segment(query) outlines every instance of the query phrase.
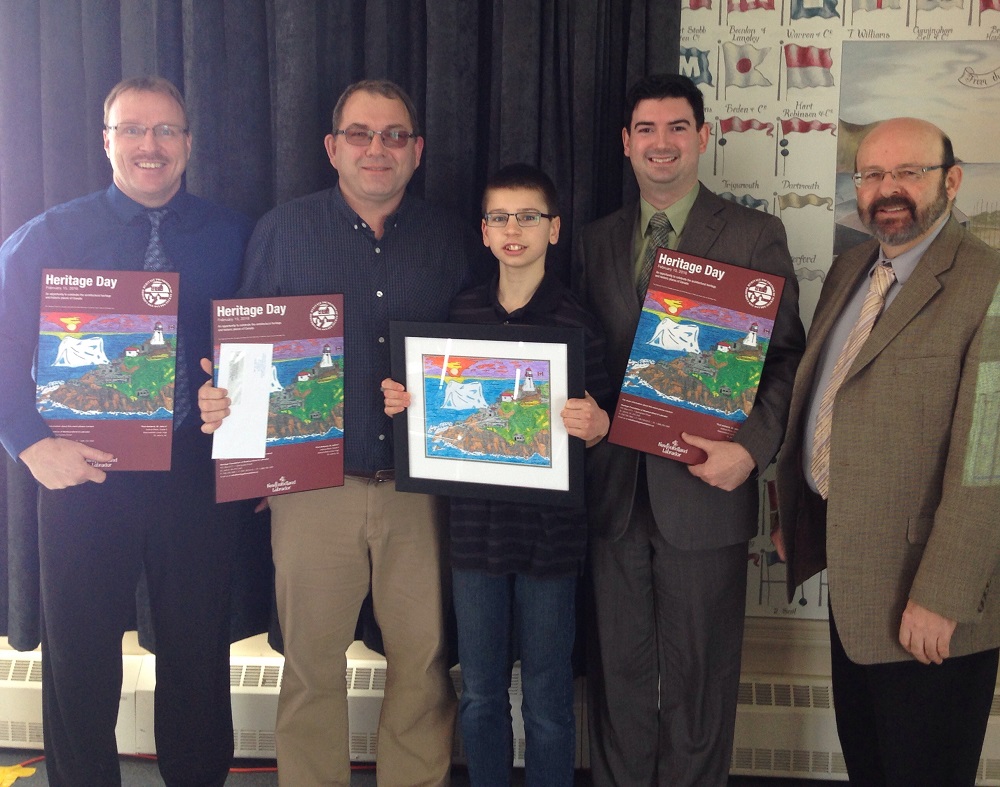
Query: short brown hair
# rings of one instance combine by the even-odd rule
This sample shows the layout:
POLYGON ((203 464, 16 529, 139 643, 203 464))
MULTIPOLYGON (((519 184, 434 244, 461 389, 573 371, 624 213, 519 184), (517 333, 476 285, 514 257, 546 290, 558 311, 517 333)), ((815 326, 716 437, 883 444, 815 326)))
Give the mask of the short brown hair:
POLYGON ((412 135, 420 136, 420 132, 416 109, 412 101, 406 92, 396 84, 387 80, 366 79, 349 85, 340 96, 333 110, 332 117, 332 129, 334 133, 338 130, 343 116, 343 109, 348 99, 356 93, 362 91, 402 102, 408 114, 412 127, 412 135))
POLYGON ((182 111, 186 131, 188 124, 186 106, 183 96, 173 83, 163 77, 151 75, 123 79, 111 89, 104 102, 104 126, 108 125, 111 107, 121 94, 130 91, 159 93, 170 97, 178 104, 182 111))
POLYGON ((493 174, 488 180, 484 189, 482 201, 482 212, 486 212, 488 199, 492 191, 499 189, 525 189, 538 192, 545 204, 545 212, 555 215, 559 214, 559 202, 557 189, 549 176, 537 167, 524 163, 516 163, 504 167, 493 174))

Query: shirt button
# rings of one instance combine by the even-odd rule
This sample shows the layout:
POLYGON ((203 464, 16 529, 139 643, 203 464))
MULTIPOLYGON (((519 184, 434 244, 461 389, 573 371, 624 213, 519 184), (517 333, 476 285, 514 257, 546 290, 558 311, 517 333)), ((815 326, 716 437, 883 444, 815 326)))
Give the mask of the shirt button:
POLYGON ((378 438, 380 441, 384 441, 385 440, 385 436, 384 434, 380 434, 378 437, 378 438))
POLYGON ((359 228, 357 224, 355 224, 354 227, 355 230, 358 230, 359 228))
POLYGON ((380 247, 375 247, 375 253, 378 254, 379 254, 381 250, 380 247))
POLYGON ((382 344, 383 343, 385 342, 385 338, 383 336, 379 336, 378 339, 378 343, 382 344))
POLYGON ((362 222, 362 226, 366 228, 368 228, 368 225, 366 223, 362 222))
POLYGON ((383 291, 379 290, 377 291, 376 292, 376 296, 380 298, 383 297, 383 291))

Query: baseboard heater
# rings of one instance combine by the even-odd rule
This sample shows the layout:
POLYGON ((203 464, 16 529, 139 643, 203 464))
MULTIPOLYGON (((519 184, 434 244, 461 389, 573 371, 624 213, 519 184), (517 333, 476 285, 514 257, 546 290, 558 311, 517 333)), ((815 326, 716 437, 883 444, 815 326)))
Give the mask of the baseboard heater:
MULTIPOLYGON (((731 773, 735 775, 789 777, 823 780, 848 781, 836 733, 829 677, 741 675, 731 773)), ((284 661, 278 656, 232 657, 231 682, 236 757, 269 759, 275 756, 274 723, 284 661)), ((0 657, 0 748, 42 749, 41 657, 39 652, 4 651, 0 657)), ((121 754, 155 754, 153 735, 153 690, 155 683, 155 657, 148 655, 123 656, 123 681, 116 734, 121 754)), ((347 659, 351 760, 358 762, 374 762, 377 743, 377 724, 386 678, 384 659, 347 659)), ((976 784, 1000 786, 1000 693, 994 699, 976 784)), ((522 697, 519 667, 515 666, 510 689, 515 766, 524 766, 525 741, 521 709, 522 697)), ((585 685, 580 679, 575 688, 575 712, 577 724, 576 767, 589 768, 585 685)), ((460 735, 455 735, 454 761, 465 761, 460 735)), ((462 688, 459 668, 450 673, 457 692, 462 688)))

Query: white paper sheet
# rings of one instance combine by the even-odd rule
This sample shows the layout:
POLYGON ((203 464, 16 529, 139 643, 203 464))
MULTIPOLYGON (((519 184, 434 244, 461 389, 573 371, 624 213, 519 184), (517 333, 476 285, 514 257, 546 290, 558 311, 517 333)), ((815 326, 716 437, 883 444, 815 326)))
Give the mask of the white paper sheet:
POLYGON ((218 386, 227 389, 231 401, 230 414, 214 434, 212 458, 219 459, 264 458, 266 450, 266 436, 270 391, 273 344, 222 343, 220 347, 218 386))

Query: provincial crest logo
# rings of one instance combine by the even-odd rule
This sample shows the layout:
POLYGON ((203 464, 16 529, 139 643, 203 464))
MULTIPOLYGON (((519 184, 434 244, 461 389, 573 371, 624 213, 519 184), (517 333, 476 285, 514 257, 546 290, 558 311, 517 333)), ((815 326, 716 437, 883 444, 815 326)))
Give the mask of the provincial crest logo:
POLYGON ((144 302, 149 306, 153 308, 161 308, 169 304, 173 297, 173 292, 169 283, 160 278, 152 278, 145 283, 141 289, 141 294, 144 302))
POLYGON ((338 310, 333 304, 326 301, 323 301, 316 304, 310 309, 309 318, 312 325, 319 331, 327 331, 331 329, 336 325, 339 318, 338 310))
POLYGON ((776 295, 774 286, 765 279, 759 278, 750 282, 746 287, 745 294, 748 304, 754 308, 759 309, 767 308, 773 301, 776 295))

